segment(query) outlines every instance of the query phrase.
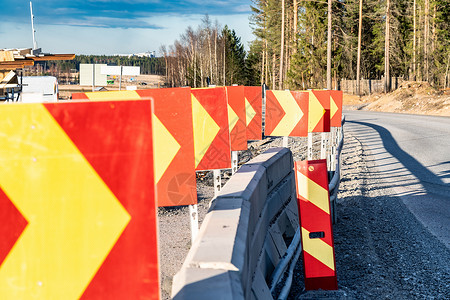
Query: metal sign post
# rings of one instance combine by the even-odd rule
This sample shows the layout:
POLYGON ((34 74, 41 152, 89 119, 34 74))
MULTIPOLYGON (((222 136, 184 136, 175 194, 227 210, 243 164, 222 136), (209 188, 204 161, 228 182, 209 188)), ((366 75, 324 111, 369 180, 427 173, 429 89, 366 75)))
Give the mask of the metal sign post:
POLYGON ((192 205, 189 205, 190 226, 191 228, 191 245, 192 245, 197 235, 199 230, 198 211, 198 205, 196 204, 192 205))
POLYGON ((237 172, 238 168, 238 151, 232 151, 231 154, 232 171, 232 175, 237 172))
POLYGON ((314 133, 310 132, 308 134, 308 138, 307 155, 307 160, 312 160, 313 158, 313 134, 314 133))

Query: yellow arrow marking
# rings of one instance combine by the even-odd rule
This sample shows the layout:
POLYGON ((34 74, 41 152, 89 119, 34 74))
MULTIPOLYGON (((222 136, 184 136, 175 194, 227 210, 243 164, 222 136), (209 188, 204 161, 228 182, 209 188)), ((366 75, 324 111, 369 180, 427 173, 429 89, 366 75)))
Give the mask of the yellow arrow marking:
POLYGON ((334 99, 333 100, 333 96, 330 95, 330 115, 331 115, 330 119, 334 117, 334 116, 337 112, 338 111, 338 107, 334 99))
POLYGON ((229 128, 229 130, 230 134, 232 130, 233 130, 237 123, 239 119, 238 115, 235 112, 229 104, 227 104, 228 108, 228 112, 229 128))
POLYGON ((273 91, 274 96, 275 96, 286 114, 280 121, 279 123, 270 135, 277 136, 288 136, 294 129, 303 116, 304 113, 302 111, 292 95, 289 91, 273 91))
POLYGON ((197 167, 206 153, 220 129, 220 128, 217 124, 199 102, 193 94, 191 94, 192 105, 193 119, 194 142, 195 160, 195 166, 197 167))
POLYGON ((298 187, 299 195, 306 199, 313 204, 328 214, 330 214, 329 207, 329 198, 328 191, 321 186, 316 183, 300 172, 297 172, 298 183, 298 187))
POLYGON ((309 239, 309 231, 302 227, 302 244, 303 250, 321 262, 334 271, 335 269, 334 263, 333 248, 325 242, 319 238, 309 239))
POLYGON ((246 117, 246 125, 248 126, 251 122, 254 117, 255 117, 256 113, 249 101, 245 97, 245 101, 246 117))
POLYGON ((103 92, 92 92, 86 93, 86 96, 91 100, 99 100, 97 101, 106 100, 110 101, 119 100, 140 100, 141 98, 137 92, 135 91, 107 91, 103 92))
POLYGON ((312 132, 322 117, 325 113, 325 109, 323 107, 312 91, 309 91, 309 105, 308 126, 308 132, 312 132))
POLYGON ((155 182, 158 183, 161 178, 166 170, 181 147, 179 144, 167 129, 157 117, 155 114, 152 114, 153 135, 154 151, 154 160, 155 178, 155 182))
POLYGON ((41 104, 26 105, 4 105, 0 111, 0 147, 0 186, 29 223, 8 255, 0 268, 0 294, 2 299, 78 299, 82 294, 109 253, 130 220, 130 216, 106 185, 49 113, 41 104))

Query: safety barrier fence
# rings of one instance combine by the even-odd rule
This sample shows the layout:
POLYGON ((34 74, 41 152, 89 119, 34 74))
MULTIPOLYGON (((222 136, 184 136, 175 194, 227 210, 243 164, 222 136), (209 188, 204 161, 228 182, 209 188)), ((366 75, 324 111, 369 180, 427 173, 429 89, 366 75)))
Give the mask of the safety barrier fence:
MULTIPOLYGON (((180 271, 175 275, 172 288, 172 298, 177 299, 273 299, 276 293, 278 299, 285 299, 289 293, 293 277, 293 271, 302 250, 300 235, 292 153, 286 148, 272 148, 242 166, 230 179, 213 201, 201 227, 198 235, 180 271), (283 276, 288 269, 288 277, 283 276)), ((335 206, 340 177, 340 154, 343 144, 343 135, 341 132, 336 154, 336 166, 329 184, 333 220, 337 219, 335 206)))

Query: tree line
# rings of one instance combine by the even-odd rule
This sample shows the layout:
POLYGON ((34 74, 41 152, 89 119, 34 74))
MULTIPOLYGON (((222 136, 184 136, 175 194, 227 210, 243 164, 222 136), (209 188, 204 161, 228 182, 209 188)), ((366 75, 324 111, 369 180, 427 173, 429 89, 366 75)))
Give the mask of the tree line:
MULTIPOLYGON (((170 86, 184 86, 201 87, 210 84, 222 85, 235 84, 266 84, 273 89, 303 89, 327 87, 327 79, 332 81, 335 89, 341 79, 388 79, 392 77, 401 77, 406 80, 428 81, 433 86, 444 88, 449 86, 450 42, 450 0, 309 0, 253 0, 252 13, 250 20, 256 39, 250 43, 248 52, 245 51, 240 39, 233 30, 213 22, 206 15, 198 29, 189 27, 174 44, 161 49, 165 63, 166 82, 170 86), (329 66, 327 72, 327 57, 329 66)), ((386 80, 386 89, 389 90, 389 80, 386 80)))
POLYGON ((73 60, 61 61, 56 61, 36 62, 35 69, 42 70, 42 74, 50 74, 56 76, 60 74, 67 74, 75 71, 79 71, 79 64, 105 64, 112 65, 135 66, 139 66, 141 74, 161 75, 165 75, 165 62, 163 58, 159 57, 114 56, 100 55, 76 55, 73 60))
POLYGON ((196 29, 189 26, 176 42, 172 45, 166 46, 162 46, 160 50, 165 61, 166 84, 171 87, 179 86, 204 87, 210 85, 229 85, 234 84, 249 85, 260 84, 254 80, 257 80, 258 76, 253 68, 258 62, 251 53, 246 53, 240 37, 238 37, 235 31, 227 26, 222 27, 217 21, 213 22, 207 14, 202 20, 201 25, 196 29))
POLYGON ((326 77, 327 65, 327 45, 331 46, 331 74, 335 80, 364 78, 379 79, 383 77, 403 77, 404 79, 426 81, 435 86, 444 87, 448 84, 448 73, 450 54, 450 30, 449 26, 450 6, 448 0, 342 0, 338 1, 324 0, 253 0, 252 22, 257 39, 253 43, 253 48, 260 54, 261 81, 269 82, 272 87, 291 88, 323 88, 326 77), (328 19, 331 15, 331 40, 328 44, 328 19))

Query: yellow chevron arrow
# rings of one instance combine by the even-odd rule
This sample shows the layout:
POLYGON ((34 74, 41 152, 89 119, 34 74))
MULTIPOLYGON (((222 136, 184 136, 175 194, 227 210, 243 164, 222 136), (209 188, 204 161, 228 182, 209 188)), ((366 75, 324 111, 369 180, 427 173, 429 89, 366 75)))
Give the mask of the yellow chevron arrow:
POLYGON ((246 118, 246 125, 248 126, 251 122, 255 116, 256 114, 255 110, 254 109, 250 103, 247 99, 248 98, 245 98, 245 102, 246 118))
POLYGON ((29 223, 0 267, 0 294, 2 299, 78 299, 82 294, 109 253, 129 221, 130 216, 92 167, 44 107, 40 104, 24 105, 4 105, 0 111, 0 166, 0 186, 29 223))
POLYGON ((199 102, 193 94, 191 94, 192 105, 193 119, 194 142, 195 160, 195 167, 197 167, 206 153, 220 129, 218 125, 199 102))
POLYGON ((227 104, 228 108, 228 112, 229 128, 229 132, 231 133, 234 128, 239 120, 239 118, 238 116, 229 104, 227 104))
POLYGON ((161 178, 166 170, 181 147, 176 140, 162 123, 155 114, 152 114, 153 136, 154 159, 155 179, 155 183, 158 183, 161 178))
POLYGON ((301 229, 302 237, 302 244, 303 250, 321 262, 334 271, 335 270, 333 248, 325 242, 318 238, 310 239, 309 236, 309 231, 302 227, 301 229))
POLYGON ((95 100, 100 101, 105 100, 109 101, 118 100, 138 100, 142 99, 136 91, 105 91, 103 92, 90 92, 86 93, 86 96, 91 100, 95 100))
POLYGON ((292 94, 288 91, 273 91, 274 96, 275 96, 286 114, 280 121, 279 123, 270 135, 275 136, 289 136, 303 116, 304 114, 300 108, 292 94))
POLYGON ((334 116, 337 112, 338 111, 338 107, 334 99, 333 100, 333 96, 330 95, 330 101, 331 99, 330 104, 330 119, 334 117, 334 116))
POLYGON ((328 191, 321 186, 304 175, 300 172, 297 172, 297 176, 298 188, 299 195, 306 199, 310 202, 315 205, 326 213, 330 214, 329 207, 329 198, 328 191))
POLYGON ((322 117, 325 113, 325 110, 317 98, 312 91, 309 91, 309 105, 308 126, 308 132, 312 132, 322 117))

